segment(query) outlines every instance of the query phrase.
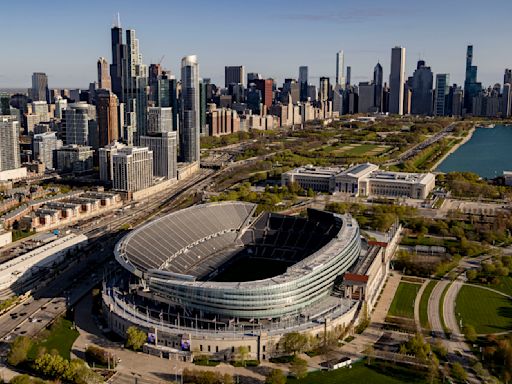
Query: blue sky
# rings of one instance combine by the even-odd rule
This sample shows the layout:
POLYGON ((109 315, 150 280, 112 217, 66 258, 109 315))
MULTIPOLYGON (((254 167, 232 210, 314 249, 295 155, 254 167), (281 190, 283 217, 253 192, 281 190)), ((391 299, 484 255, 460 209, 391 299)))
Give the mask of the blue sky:
POLYGON ((463 83, 466 44, 474 44, 474 62, 479 68, 479 79, 486 85, 502 82, 504 68, 512 66, 509 19, 512 12, 512 0, 261 0, 257 1, 237 0, 161 0, 141 1, 125 0, 49 1, 26 0, 22 1, 7 1, 1 6, 0 23, 2 54, 0 58, 0 87, 29 87, 31 72, 40 71, 48 73, 50 87, 85 87, 95 79, 96 59, 103 55, 110 61, 110 29, 115 14, 119 11, 123 28, 136 28, 144 63, 156 62, 164 55, 163 65, 176 75, 181 57, 188 54, 198 54, 201 75, 223 85, 223 65, 245 65, 248 72, 258 72, 281 81, 285 77, 298 77, 298 65, 308 65, 312 83, 320 76, 334 77, 336 50, 344 49, 345 63, 352 66, 353 82, 368 80, 377 61, 383 65, 386 80, 389 68, 391 47, 401 45, 407 48, 407 75, 411 74, 419 57, 423 58, 435 73, 450 73, 452 82, 463 83))

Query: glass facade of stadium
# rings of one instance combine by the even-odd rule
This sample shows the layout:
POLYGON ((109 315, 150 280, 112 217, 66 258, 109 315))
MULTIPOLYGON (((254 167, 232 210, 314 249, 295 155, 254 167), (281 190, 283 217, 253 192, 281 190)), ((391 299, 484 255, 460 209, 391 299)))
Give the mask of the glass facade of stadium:
POLYGON ((142 272, 129 263, 129 255, 116 256, 123 266, 143 279, 145 286, 152 294, 153 299, 181 307, 197 311, 206 316, 212 315, 219 319, 243 318, 248 319, 272 319, 303 314, 331 294, 336 278, 344 273, 357 261, 361 251, 360 231, 356 221, 348 215, 327 214, 336 226, 336 234, 329 242, 308 257, 289 267, 284 274, 262 280, 238 282, 196 281, 193 276, 179 274, 155 268, 149 268, 142 272))

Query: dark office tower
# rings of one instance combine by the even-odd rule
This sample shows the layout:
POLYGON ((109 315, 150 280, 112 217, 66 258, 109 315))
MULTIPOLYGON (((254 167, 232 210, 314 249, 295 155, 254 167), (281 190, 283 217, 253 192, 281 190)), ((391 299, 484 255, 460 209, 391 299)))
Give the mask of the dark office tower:
POLYGON ((245 70, 244 66, 226 66, 225 69, 225 88, 228 88, 229 84, 240 84, 244 85, 245 77, 245 70))
POLYGON ((179 112, 181 108, 181 102, 180 97, 178 91, 178 81, 174 77, 170 77, 168 81, 169 81, 169 106, 172 107, 173 113, 173 120, 172 124, 173 128, 173 131, 178 131, 179 123, 179 112))
POLYGON ((351 83, 351 66, 347 66, 346 69, 346 84, 346 88, 350 87, 351 83))
POLYGON ((378 112, 382 112, 382 104, 383 82, 383 70, 381 65, 378 62, 374 69, 373 77, 374 95, 374 102, 373 106, 375 107, 378 112))
POLYGON ((149 67, 149 83, 157 82, 156 81, 162 74, 162 69, 160 64, 150 64, 149 67))
POLYGON ((105 89, 99 89, 97 93, 96 109, 99 139, 99 147, 103 147, 119 139, 118 108, 118 100, 116 95, 110 91, 105 89))
POLYGON ((246 100, 247 105, 250 110, 255 114, 260 114, 260 105, 262 101, 262 92, 258 89, 257 89, 255 84, 253 81, 249 86, 247 93, 246 100))
POLYGON ((300 87, 296 80, 294 79, 285 79, 285 84, 284 82, 281 94, 281 102, 283 103, 287 103, 289 99, 288 97, 291 96, 291 100, 294 105, 300 101, 300 87))
POLYGON ((414 115, 432 115, 433 93, 433 74, 430 67, 426 66, 424 60, 418 61, 417 68, 414 73, 410 85, 412 93, 411 98, 411 113, 414 115))
POLYGON ((247 87, 249 87, 249 86, 254 80, 258 80, 262 79, 262 75, 260 73, 256 73, 252 72, 251 73, 247 73, 247 87))
POLYGON ((48 85, 48 79, 46 74, 37 72, 32 74, 32 83, 31 94, 30 96, 33 101, 44 101, 50 104, 50 95, 48 85))
POLYGON ((108 63, 106 58, 102 57, 101 56, 98 60, 97 65, 97 76, 98 88, 100 89, 104 89, 111 90, 111 80, 109 72, 109 68, 108 63))
POLYGON ((464 103, 465 113, 472 113, 473 98, 481 92, 482 88, 481 83, 477 82, 477 66, 472 65, 473 59, 473 46, 469 44, 467 48, 466 63, 466 70, 464 86, 464 103))
POLYGON ((503 84, 512 84, 512 70, 510 69, 505 69, 504 80, 503 84))
POLYGON ((300 89, 300 100, 303 101, 307 100, 308 80, 308 67, 306 66, 300 66, 299 69, 299 74, 298 81, 300 89))
POLYGON ((512 84, 510 83, 505 83, 503 86, 503 90, 501 100, 502 100, 501 104, 501 117, 506 118, 510 117, 512 113, 512 84))
POLYGON ((123 37, 122 30, 118 16, 117 24, 111 28, 111 39, 112 61, 110 65, 110 73, 112 90, 116 95, 121 103, 126 101, 123 98, 123 62, 127 54, 126 47, 123 43, 123 37))
POLYGON ((447 116, 448 114, 447 105, 448 107, 449 89, 449 74, 437 74, 436 77, 435 98, 434 103, 434 114, 437 116, 447 116))
POLYGON ((254 82, 256 86, 257 89, 260 90, 262 97, 262 104, 268 108, 272 105, 273 99, 273 80, 271 79, 264 79, 262 80, 255 80, 254 82))
POLYGON ((199 83, 199 70, 197 58, 195 55, 183 57, 181 64, 181 83, 182 89, 181 94, 180 145, 180 156, 182 161, 192 163, 200 160, 200 116, 199 83))

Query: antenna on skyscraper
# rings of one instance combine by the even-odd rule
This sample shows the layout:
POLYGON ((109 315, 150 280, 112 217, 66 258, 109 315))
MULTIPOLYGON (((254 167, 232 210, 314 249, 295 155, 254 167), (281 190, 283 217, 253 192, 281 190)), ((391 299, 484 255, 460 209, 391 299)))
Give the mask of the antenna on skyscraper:
POLYGON ((117 27, 120 28, 121 28, 120 14, 118 11, 117 16, 117 27))

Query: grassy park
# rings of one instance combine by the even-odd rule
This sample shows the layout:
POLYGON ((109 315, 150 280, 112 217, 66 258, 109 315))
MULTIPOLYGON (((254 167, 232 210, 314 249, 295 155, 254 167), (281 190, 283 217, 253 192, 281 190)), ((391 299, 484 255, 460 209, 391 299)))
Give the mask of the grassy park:
POLYGON ((392 367, 388 365, 378 364, 368 366, 361 363, 356 363, 350 368, 342 368, 332 371, 319 371, 311 373, 305 378, 299 380, 293 379, 288 379, 287 383, 292 384, 315 384, 319 383, 328 384, 341 384, 364 383, 395 384, 410 383, 426 383, 418 373, 402 367, 396 366, 392 367))
POLYGON ((420 284, 412 283, 400 282, 395 295, 388 312, 388 316, 393 316, 409 318, 414 318, 414 304, 417 294, 417 293, 421 286, 420 284))
POLYGON ((498 333, 512 330, 512 301, 506 297, 499 294, 482 288, 466 285, 461 288, 456 300, 456 314, 459 320, 462 320, 462 325, 472 325, 478 334, 498 333))

